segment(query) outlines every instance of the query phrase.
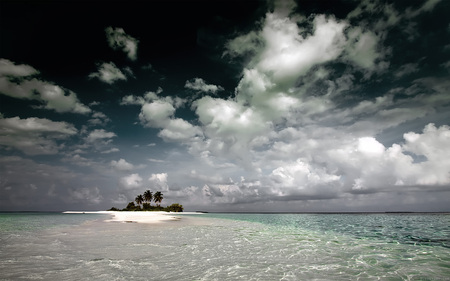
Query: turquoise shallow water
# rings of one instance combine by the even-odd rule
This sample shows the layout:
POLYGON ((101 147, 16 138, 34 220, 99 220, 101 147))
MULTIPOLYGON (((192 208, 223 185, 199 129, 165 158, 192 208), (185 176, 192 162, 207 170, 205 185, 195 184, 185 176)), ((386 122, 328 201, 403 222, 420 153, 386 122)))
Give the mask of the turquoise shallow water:
POLYGON ((324 233, 332 233, 346 235, 359 239, 371 239, 383 241, 387 243, 399 243, 416 245, 439 246, 450 248, 450 215, 437 213, 433 214, 427 213, 389 213, 385 214, 375 213, 364 213, 350 214, 347 213, 343 214, 207 214, 208 217, 223 218, 253 222, 259 223, 289 231, 294 231, 301 228, 317 231, 324 233))
POLYGON ((1 235, 0 238, 4 238, 8 234, 19 234, 23 232, 32 232, 34 233, 41 230, 52 228, 77 225, 81 224, 87 221, 104 218, 106 216, 102 214, 68 214, 56 212, 7 212, 1 213, 0 211, 0 231, 1 235))
POLYGON ((84 214, 0 214, 0 280, 208 280, 449 280, 450 274, 450 216, 445 214, 223 214, 181 215, 182 220, 158 225, 130 223, 110 223, 102 222, 108 215, 84 214))

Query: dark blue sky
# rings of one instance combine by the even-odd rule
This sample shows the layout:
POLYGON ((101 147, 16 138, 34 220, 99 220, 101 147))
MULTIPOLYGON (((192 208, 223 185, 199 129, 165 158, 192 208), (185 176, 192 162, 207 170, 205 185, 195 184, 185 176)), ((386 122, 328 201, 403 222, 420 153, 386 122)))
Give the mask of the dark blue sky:
POLYGON ((449 2, 436 0, 412 1, 287 1, 1 1, 0 13, 0 210, 100 210, 115 206, 121 208, 147 189, 164 192, 164 204, 181 203, 188 210, 228 211, 449 211, 450 185, 450 130, 449 126, 450 86, 450 39, 449 2))

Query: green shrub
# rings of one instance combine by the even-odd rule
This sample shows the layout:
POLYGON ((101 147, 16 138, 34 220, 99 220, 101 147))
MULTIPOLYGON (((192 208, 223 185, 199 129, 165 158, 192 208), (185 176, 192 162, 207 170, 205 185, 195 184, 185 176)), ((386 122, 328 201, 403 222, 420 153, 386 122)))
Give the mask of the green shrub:
POLYGON ((122 210, 127 211, 134 211, 136 208, 136 204, 135 206, 134 202, 129 202, 126 208, 122 210))
POLYGON ((166 211, 173 212, 183 212, 183 206, 177 203, 175 203, 165 208, 166 211))

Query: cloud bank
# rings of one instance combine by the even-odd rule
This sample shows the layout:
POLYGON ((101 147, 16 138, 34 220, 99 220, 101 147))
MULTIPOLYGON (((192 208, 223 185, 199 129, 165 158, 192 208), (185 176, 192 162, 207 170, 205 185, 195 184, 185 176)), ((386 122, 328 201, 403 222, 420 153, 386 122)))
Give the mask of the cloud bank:
POLYGON ((164 204, 181 203, 189 210, 232 211, 448 211, 450 190, 450 131, 448 115, 450 111, 449 46, 442 38, 448 38, 449 25, 436 21, 430 26, 431 18, 444 19, 444 1, 430 0, 420 3, 405 3, 374 1, 347 2, 337 9, 324 2, 298 2, 286 0, 262 3, 251 23, 236 17, 225 18, 227 14, 209 19, 221 27, 200 19, 191 25, 181 20, 182 13, 170 18, 179 31, 154 29, 154 24, 168 15, 153 19, 144 27, 119 19, 114 22, 127 28, 96 26, 93 38, 99 34, 102 44, 89 65, 95 69, 75 65, 72 71, 83 75, 58 80, 64 75, 44 69, 47 64, 26 64, 14 59, 0 59, 0 95, 11 108, 2 106, 0 116, 0 147, 4 156, 0 158, 0 205, 14 208, 51 206, 55 209, 124 207, 147 189, 164 192, 164 204), (46 75, 55 78, 59 83, 44 80, 46 75), (45 66, 39 70, 30 65, 45 66))
MULTIPOLYGON (((345 96, 359 81, 365 81, 386 71, 389 66, 390 49, 383 46, 386 34, 380 31, 382 27, 391 26, 401 20, 401 16, 390 5, 373 7, 392 17, 377 25, 353 26, 354 19, 371 9, 368 3, 362 4, 344 20, 328 15, 314 15, 308 18, 289 17, 296 3, 288 3, 266 14, 260 29, 251 31, 228 41, 224 55, 234 59, 243 56, 250 57, 242 72, 242 77, 235 90, 235 97, 226 99, 206 96, 191 103, 199 122, 196 126, 173 117, 177 109, 172 102, 159 100, 144 104, 140 116, 142 125, 164 129, 158 134, 165 140, 178 141, 187 146, 190 153, 209 167, 229 167, 221 172, 242 180, 237 181, 230 178, 219 183, 202 175, 204 186, 190 186, 176 192, 184 192, 197 204, 212 205, 246 203, 261 203, 270 201, 303 202, 330 200, 345 201, 358 198, 373 208, 377 208, 361 198, 371 193, 382 197, 389 193, 435 191, 447 190, 450 184, 450 166, 445 164, 450 154, 444 143, 449 141, 449 126, 437 127, 431 123, 425 126, 422 133, 405 133, 403 141, 386 147, 375 137, 388 129, 431 114, 442 105, 444 91, 438 89, 426 94, 405 95, 406 89, 398 89, 365 99, 345 96), (165 137, 170 123, 178 119, 186 129, 181 138, 165 137), (336 64, 347 65, 349 70, 338 76, 333 68, 336 64), (342 106, 343 99, 353 107, 342 106), (299 28, 299 22, 308 27, 299 28)), ((207 85, 200 77, 186 83, 185 88, 214 93, 218 90, 217 86, 207 85)), ((395 75, 399 77, 416 72, 414 64, 404 64, 395 75)), ((423 80, 416 80, 417 85, 423 80)))

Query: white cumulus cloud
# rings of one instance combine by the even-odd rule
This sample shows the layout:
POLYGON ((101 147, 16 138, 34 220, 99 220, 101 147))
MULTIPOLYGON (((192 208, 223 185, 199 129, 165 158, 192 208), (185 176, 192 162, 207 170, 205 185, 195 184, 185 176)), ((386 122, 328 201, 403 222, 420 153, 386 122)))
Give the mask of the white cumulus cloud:
POLYGON ((169 190, 168 181, 168 174, 166 173, 158 173, 156 174, 152 174, 148 180, 150 183, 151 184, 151 188, 149 189, 156 191, 167 191, 169 190))
POLYGON ((141 187, 143 179, 136 173, 134 173, 127 176, 122 177, 120 180, 120 182, 123 188, 127 190, 128 189, 135 189, 141 187))
POLYGON ((121 158, 121 159, 117 161, 113 160, 110 163, 111 167, 112 167, 118 170, 123 171, 129 171, 133 169, 134 167, 134 165, 126 161, 125 159, 121 158))

